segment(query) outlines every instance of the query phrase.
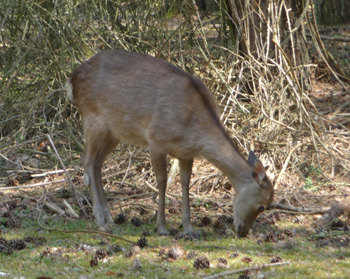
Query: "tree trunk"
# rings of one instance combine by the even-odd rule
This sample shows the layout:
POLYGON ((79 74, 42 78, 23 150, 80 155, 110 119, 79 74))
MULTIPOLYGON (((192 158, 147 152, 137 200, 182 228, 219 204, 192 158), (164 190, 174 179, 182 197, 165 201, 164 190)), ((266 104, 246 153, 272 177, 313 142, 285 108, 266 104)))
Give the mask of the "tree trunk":
POLYGON ((237 0, 225 0, 226 6, 232 33, 235 41, 235 51, 244 56, 252 56, 256 61, 268 62, 268 59, 273 59, 279 64, 293 69, 294 73, 304 90, 309 88, 309 74, 306 69, 300 66, 308 64, 309 58, 302 22, 303 17, 306 15, 309 0, 289 0, 281 1, 273 0, 269 1, 261 0, 249 0, 245 1, 237 0))
POLYGON ((320 24, 324 24, 335 25, 339 24, 350 23, 350 0, 315 0, 315 7, 317 22, 320 24))

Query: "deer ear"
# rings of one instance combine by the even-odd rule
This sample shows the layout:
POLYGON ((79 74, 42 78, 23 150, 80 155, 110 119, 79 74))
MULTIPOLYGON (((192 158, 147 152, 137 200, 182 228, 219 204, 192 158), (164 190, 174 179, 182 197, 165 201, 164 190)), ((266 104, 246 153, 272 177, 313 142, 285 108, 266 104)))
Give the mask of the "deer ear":
POLYGON ((255 164, 256 160, 257 162, 258 160, 254 152, 252 151, 250 151, 248 157, 248 164, 253 168, 255 164))
POLYGON ((252 169, 253 171, 253 177, 257 184, 261 186, 266 175, 266 171, 261 161, 257 160, 254 165, 252 169))
POLYGON ((266 171, 263 165, 260 160, 258 160, 254 152, 252 151, 250 151, 248 157, 248 163, 252 168, 252 172, 254 180, 256 181, 258 185, 262 185, 263 179, 264 179, 266 175, 266 171))

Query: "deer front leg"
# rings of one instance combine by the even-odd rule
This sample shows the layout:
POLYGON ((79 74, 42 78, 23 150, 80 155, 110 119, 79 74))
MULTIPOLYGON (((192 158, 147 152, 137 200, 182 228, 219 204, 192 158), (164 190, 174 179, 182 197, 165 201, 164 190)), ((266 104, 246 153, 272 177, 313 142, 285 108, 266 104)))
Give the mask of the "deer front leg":
POLYGON ((191 234, 193 233, 193 229, 191 224, 190 215, 190 211, 189 190, 189 185, 192 171, 193 159, 189 160, 179 160, 181 184, 182 186, 182 223, 184 230, 185 234, 191 234))
POLYGON ((102 166, 104 161, 107 156, 113 149, 118 142, 116 139, 109 137, 107 132, 98 126, 90 126, 88 127, 84 126, 86 143, 85 151, 83 156, 84 164, 84 182, 89 188, 93 204, 93 213, 95 221, 99 228, 99 230, 106 230, 106 224, 113 224, 113 220, 110 212, 102 184, 101 173, 102 166))
MULTIPOLYGON (((99 230, 104 231, 105 229, 106 222, 108 221, 108 216, 107 218, 105 210, 104 206, 105 206, 101 201, 101 197, 98 182, 98 177, 96 180, 96 174, 92 165, 88 165, 85 169, 84 178, 84 183, 89 187, 90 193, 92 199, 93 211, 94 218, 99 230)), ((103 195, 104 197, 104 192, 103 195)))
POLYGON ((166 154, 155 151, 150 150, 150 154, 153 170, 156 176, 157 185, 159 192, 159 202, 157 216, 156 226, 157 230, 160 235, 165 235, 169 234, 166 229, 165 212, 165 196, 167 180, 166 159, 166 154))

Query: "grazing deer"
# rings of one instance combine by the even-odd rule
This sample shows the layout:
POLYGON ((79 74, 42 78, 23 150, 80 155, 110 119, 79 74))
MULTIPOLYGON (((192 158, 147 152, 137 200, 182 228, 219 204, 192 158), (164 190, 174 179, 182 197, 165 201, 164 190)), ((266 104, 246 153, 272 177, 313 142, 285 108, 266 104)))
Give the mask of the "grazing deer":
POLYGON ((165 195, 167 179, 167 154, 179 159, 180 173, 182 189, 182 223, 185 233, 191 234, 193 231, 190 219, 189 184, 192 171, 193 159, 198 156, 206 158, 224 173, 234 185, 235 193, 234 204, 234 228, 239 236, 245 236, 258 215, 273 201, 273 186, 266 175, 265 168, 251 151, 247 162, 235 148, 220 122, 216 104, 209 90, 199 78, 190 75, 168 62, 143 54, 117 50, 102 51, 84 63, 72 73, 67 85, 70 100, 77 106, 81 115, 86 143, 83 158, 85 172, 84 176, 85 184, 89 186, 93 204, 93 212, 97 225, 102 227, 108 223, 113 223, 101 181, 101 168, 106 157, 120 141, 143 146, 148 148, 159 191, 159 204, 156 225, 159 234, 167 234, 165 223, 165 195))

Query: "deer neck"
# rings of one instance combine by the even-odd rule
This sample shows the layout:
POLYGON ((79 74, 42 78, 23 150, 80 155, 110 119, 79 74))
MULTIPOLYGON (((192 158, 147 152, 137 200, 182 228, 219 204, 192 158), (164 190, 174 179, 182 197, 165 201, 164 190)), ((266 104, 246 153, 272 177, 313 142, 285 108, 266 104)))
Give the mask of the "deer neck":
POLYGON ((252 170, 246 161, 236 149, 230 140, 223 134, 222 136, 217 136, 212 139, 213 144, 207 146, 203 155, 207 159, 212 163, 228 177, 234 188, 236 193, 240 191, 244 188, 255 185, 252 175, 252 170))

